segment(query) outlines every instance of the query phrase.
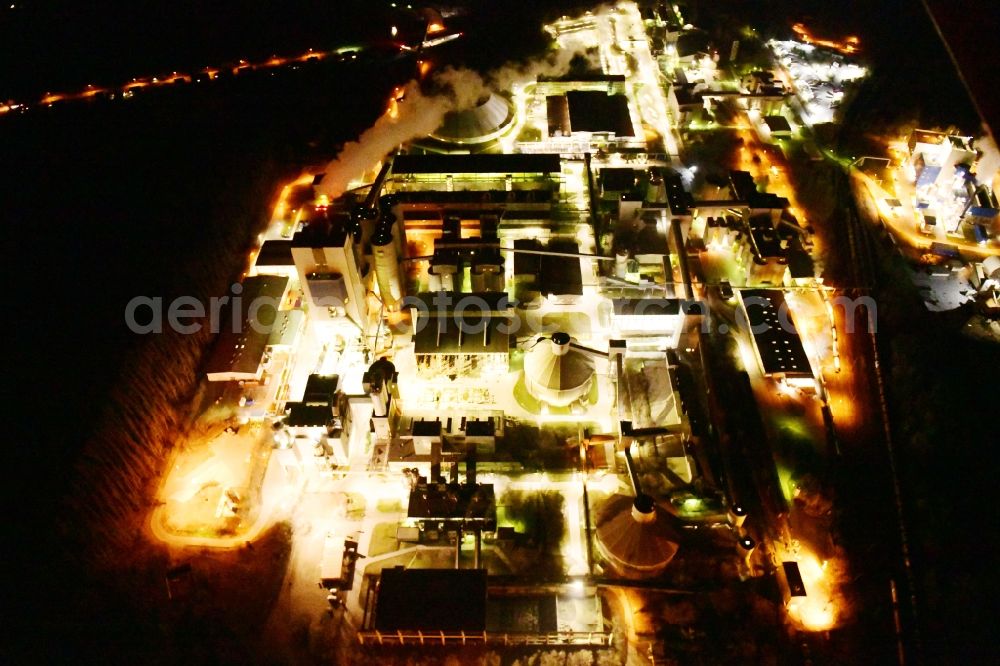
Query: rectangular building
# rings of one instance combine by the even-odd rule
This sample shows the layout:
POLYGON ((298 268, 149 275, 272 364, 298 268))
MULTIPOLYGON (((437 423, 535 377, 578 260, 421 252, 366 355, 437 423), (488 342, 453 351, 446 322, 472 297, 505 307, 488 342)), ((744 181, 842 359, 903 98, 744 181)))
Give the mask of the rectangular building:
POLYGON ((387 633, 420 631, 427 632, 484 632, 486 628, 487 577, 485 569, 407 569, 397 567, 382 569, 379 583, 375 611, 374 630, 387 633))
POLYGON ((425 306, 414 311, 414 350, 418 370, 423 376, 451 375, 469 377, 507 372, 510 346, 510 306, 504 292, 483 292, 467 294, 444 292, 448 297, 439 303, 437 294, 422 294, 418 296, 425 306))
POLYGON ((794 325, 782 291, 762 289, 744 289, 739 291, 739 298, 751 330, 754 351, 761 371, 765 376, 783 380, 789 385, 805 388, 815 386, 814 376, 800 337, 794 325))
POLYGON ((291 251, 296 271, 305 294, 311 321, 350 322, 364 330, 367 326, 368 314, 361 265, 350 235, 344 227, 342 221, 316 220, 294 237, 291 251))
POLYGON ((288 278, 283 276, 259 275, 245 278, 241 283, 243 290, 236 296, 232 297, 220 320, 222 329, 206 364, 205 372, 209 381, 257 381, 261 379, 264 369, 266 348, 288 285, 288 278))

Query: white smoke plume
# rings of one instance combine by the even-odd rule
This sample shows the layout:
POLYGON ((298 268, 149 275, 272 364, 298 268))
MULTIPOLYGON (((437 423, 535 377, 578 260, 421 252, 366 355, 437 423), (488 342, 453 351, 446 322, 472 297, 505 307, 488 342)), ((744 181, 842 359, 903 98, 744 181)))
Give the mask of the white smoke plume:
POLYGON ((403 88, 400 102, 390 103, 390 109, 354 141, 345 144, 338 156, 327 165, 324 177, 317 189, 319 193, 334 199, 345 192, 351 179, 358 177, 403 143, 429 135, 441 125, 446 112, 471 108, 483 97, 494 91, 507 93, 513 85, 528 82, 540 76, 559 76, 568 72, 572 60, 579 55, 590 58, 587 46, 581 43, 567 45, 543 57, 519 63, 511 63, 488 73, 485 77, 470 69, 447 67, 435 73, 424 91, 419 81, 411 80, 403 88))
POLYGON ((438 127, 444 115, 451 107, 450 98, 444 95, 426 96, 421 93, 419 83, 413 79, 403 87, 401 103, 391 103, 392 110, 385 113, 355 141, 345 144, 338 156, 327 165, 324 177, 317 188, 317 194, 324 194, 333 199, 344 193, 350 180, 359 176, 397 146, 416 137, 428 134, 438 127))
POLYGON ((515 85, 535 80, 541 76, 556 77, 561 76, 569 72, 572 61, 578 56, 586 59, 592 68, 600 69, 600 61, 595 50, 590 49, 587 45, 581 42, 573 42, 542 57, 518 63, 509 63, 487 74, 487 79, 490 87, 495 90, 502 91, 508 91, 515 85))

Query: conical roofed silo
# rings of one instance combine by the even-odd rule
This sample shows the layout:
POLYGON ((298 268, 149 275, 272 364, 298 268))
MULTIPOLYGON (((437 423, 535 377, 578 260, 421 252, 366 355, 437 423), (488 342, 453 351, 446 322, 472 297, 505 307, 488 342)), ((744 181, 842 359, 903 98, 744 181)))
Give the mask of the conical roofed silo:
POLYGON ((542 338, 526 353, 524 361, 525 385, 531 395, 549 405, 558 407, 567 406, 588 394, 595 374, 594 361, 589 355, 571 346, 568 333, 555 333, 549 338, 542 338))
POLYGON ((597 510, 595 522, 598 550, 618 574, 631 578, 646 578, 659 575, 676 555, 680 538, 673 524, 676 520, 673 515, 658 505, 649 495, 641 494, 635 497, 615 493, 597 510))

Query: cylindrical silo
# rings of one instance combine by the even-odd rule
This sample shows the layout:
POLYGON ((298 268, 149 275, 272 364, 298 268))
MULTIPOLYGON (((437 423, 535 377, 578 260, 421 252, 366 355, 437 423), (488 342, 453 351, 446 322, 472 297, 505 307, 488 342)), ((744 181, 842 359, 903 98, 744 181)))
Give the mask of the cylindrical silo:
POLYGON ((625 279, 627 274, 629 254, 626 249, 620 249, 616 252, 615 261, 614 274, 616 278, 625 279))
POLYGON ((392 233, 392 226, 395 220, 394 216, 387 211, 383 211, 382 217, 372 237, 372 247, 377 281, 379 286, 380 296, 387 308, 395 308, 402 296, 399 272, 399 259, 392 233))
POLYGON ((746 508, 737 503, 733 503, 726 514, 731 525, 738 528, 742 526, 745 521, 747 514, 746 508))
POLYGON ((456 290, 456 281, 455 277, 458 270, 458 263, 453 255, 446 253, 437 254, 432 258, 429 272, 432 276, 436 276, 441 291, 447 291, 451 292, 456 290))
POLYGON ((750 566, 750 560, 756 547, 756 543, 750 536, 743 536, 737 540, 737 552, 743 557, 745 565, 750 566))

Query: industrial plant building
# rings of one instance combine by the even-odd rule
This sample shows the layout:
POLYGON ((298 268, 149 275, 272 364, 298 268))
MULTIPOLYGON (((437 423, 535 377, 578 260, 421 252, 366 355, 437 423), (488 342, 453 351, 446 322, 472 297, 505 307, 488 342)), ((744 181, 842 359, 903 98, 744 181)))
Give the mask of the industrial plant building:
POLYGON ((814 375, 808 358, 792 319, 782 291, 761 289, 744 289, 740 291, 740 300, 752 334, 753 346, 761 373, 768 377, 782 380, 789 385, 802 388, 811 388, 815 386, 814 375))
POLYGON ((205 366, 205 373, 210 381, 258 381, 262 379, 269 360, 267 353, 270 340, 279 342, 283 331, 289 330, 288 323, 284 318, 279 319, 279 309, 284 302, 289 281, 285 276, 261 276, 246 277, 240 284, 241 290, 232 297, 218 322, 220 327, 219 336, 205 366), (272 338, 272 332, 278 332, 279 338, 272 338))
MULTIPOLYGON (((682 164, 670 128, 677 120, 731 98, 756 115, 769 140, 794 134, 785 114, 789 95, 772 72, 754 71, 734 91, 714 85, 715 64, 684 35, 683 24, 662 34, 663 49, 684 43, 681 71, 667 95, 637 73, 658 65, 644 39, 622 39, 622 52, 593 71, 546 76, 483 94, 467 108, 448 108, 434 132, 394 148, 333 196, 322 174, 300 180, 307 203, 282 214, 255 254, 243 283, 244 301, 265 295, 277 300, 272 312, 236 304, 231 318, 270 326, 221 335, 206 366, 207 376, 243 401, 237 418, 249 420, 250 385, 272 385, 267 416, 286 482, 338 506, 320 517, 331 550, 320 583, 345 594, 361 619, 358 638, 366 644, 470 643, 606 645, 612 640, 593 580, 654 581, 687 574, 701 550, 725 545, 724 576, 752 576, 753 543, 712 446, 715 423, 708 415, 722 391, 696 376, 712 364, 707 356, 733 339, 751 352, 764 381, 806 389, 816 386, 813 366, 787 308, 783 289, 814 289, 818 283, 808 233, 793 204, 749 171, 725 167, 708 187, 682 164), (720 328, 711 305, 747 320, 750 332, 720 328), (713 544, 701 543, 691 527, 711 526, 713 544), (356 570, 343 564, 358 551, 356 570)), ((604 16, 561 21, 557 36, 597 33, 604 16)), ((996 265, 983 263, 981 283, 995 285, 996 265)), ((971 215, 986 216, 993 201, 982 197, 971 215)), ((409 100, 393 97, 396 112, 409 100)))

